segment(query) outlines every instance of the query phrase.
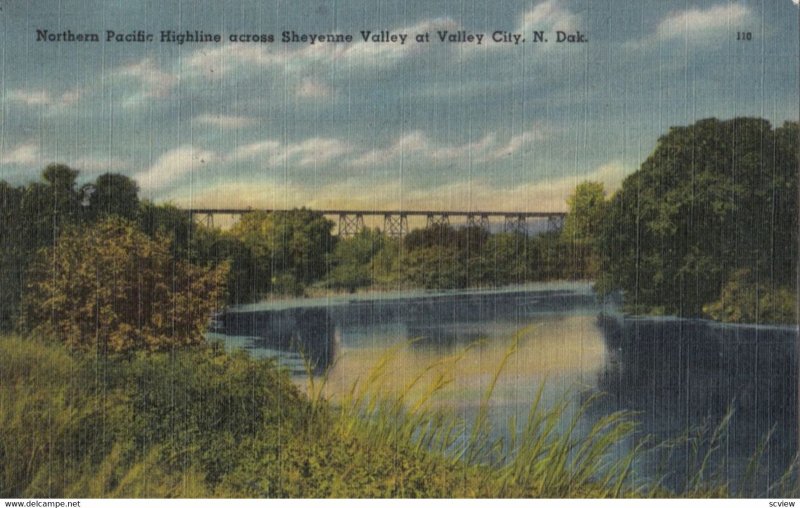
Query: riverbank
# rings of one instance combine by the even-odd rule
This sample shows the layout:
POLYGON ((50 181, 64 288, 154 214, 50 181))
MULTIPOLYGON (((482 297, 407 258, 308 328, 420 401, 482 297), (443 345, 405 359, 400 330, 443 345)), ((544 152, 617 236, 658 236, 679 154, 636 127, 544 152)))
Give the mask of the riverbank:
MULTIPOLYGON (((498 431, 495 437, 510 438, 509 427, 522 431, 526 413, 537 398, 536 389, 544 383, 543 405, 550 410, 568 393, 570 417, 588 397, 602 395, 602 402, 592 407, 577 427, 584 437, 590 425, 616 411, 634 411, 643 433, 661 442, 727 421, 728 443, 709 456, 706 469, 723 468, 725 480, 735 489, 763 496, 770 484, 791 464, 797 448, 796 380, 796 329, 789 327, 721 324, 705 320, 623 315, 614 304, 598 302, 589 284, 506 288, 500 291, 471 291, 400 293, 375 297, 268 302, 226 315, 218 337, 228 348, 246 348, 253 356, 273 356, 290 370, 299 386, 306 386, 309 365, 317 383, 324 383, 324 393, 335 402, 347 397, 356 383, 373 377, 373 366, 381 364, 387 373, 379 383, 384 395, 396 396, 414 385, 409 395, 418 395, 440 376, 448 383, 429 399, 429 405, 473 422, 486 390, 492 385, 490 424, 498 431), (746 469, 759 446, 765 451, 753 489, 746 469), (516 335, 515 354, 499 375, 495 373, 516 335), (767 445, 760 443, 769 429, 774 429, 767 445)), ((686 466, 699 458, 686 449, 675 450, 666 471, 670 488, 680 491, 687 489, 686 466)), ((659 459, 637 463, 633 469, 638 476, 661 477, 659 459)), ((713 448, 694 447, 701 456, 713 448)))
POLYGON ((0 432, 3 454, 0 464, 0 497, 123 497, 423 497, 526 496, 536 492, 505 488, 486 468, 470 467, 445 459, 401 439, 380 442, 362 426, 318 400, 308 399, 271 361, 255 361, 242 354, 228 354, 215 345, 171 353, 139 354, 129 357, 98 358, 88 354, 71 353, 59 345, 12 337, 1 337, 0 346, 0 432))
MULTIPOLYGON (((407 410, 402 397, 382 401, 369 398, 368 388, 335 407, 314 396, 304 396, 272 362, 252 360, 243 354, 228 354, 215 344, 176 352, 102 358, 93 355, 70 353, 60 345, 8 336, 0 338, 0 426, 4 459, 0 465, 0 497, 606 497, 668 494, 658 487, 637 485, 627 479, 632 454, 612 454, 615 444, 627 438, 636 426, 629 416, 619 413, 597 423, 587 439, 553 431, 560 412, 533 408, 526 431, 510 445, 509 462, 490 466, 489 457, 500 443, 490 441, 481 416, 467 440, 459 438, 459 425, 427 410, 407 410), (570 450, 583 450, 576 457, 570 450)), ((725 495, 725 488, 703 484, 683 495, 725 495)))
POLYGON ((465 295, 481 295, 523 293, 538 291, 547 292, 569 292, 587 295, 594 294, 591 281, 549 281, 547 282, 536 282, 488 288, 474 288, 443 290, 436 290, 420 288, 378 289, 374 288, 352 292, 329 290, 322 290, 310 291, 302 297, 294 297, 283 295, 274 295, 256 302, 232 306, 225 312, 250 312, 260 310, 282 310, 299 307, 310 308, 341 305, 358 302, 399 300, 417 298, 455 297, 465 295))

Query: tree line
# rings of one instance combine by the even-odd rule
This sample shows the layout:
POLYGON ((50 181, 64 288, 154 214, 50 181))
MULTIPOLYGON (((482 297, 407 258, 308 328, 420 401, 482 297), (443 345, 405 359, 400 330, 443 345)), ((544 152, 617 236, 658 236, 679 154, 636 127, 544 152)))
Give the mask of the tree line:
POLYGON ((531 237, 518 233, 492 233, 481 228, 440 225, 411 231, 404 239, 391 238, 377 229, 367 229, 348 239, 333 235, 334 223, 318 212, 306 209, 247 213, 227 231, 193 223, 188 213, 168 204, 156 204, 139 198, 137 182, 121 174, 103 174, 90 183, 78 185, 78 171, 60 163, 46 166, 39 181, 16 187, 0 180, 0 288, 0 328, 15 328, 57 337, 77 348, 95 347, 111 351, 169 348, 171 344, 202 341, 202 328, 213 311, 226 303, 239 304, 279 295, 301 295, 316 291, 354 291, 360 288, 400 289, 405 288, 447 289, 497 286, 527 281, 594 276, 570 242, 556 232, 531 237))
POLYGON ((628 176, 605 206, 601 216, 601 225, 590 238, 601 263, 596 286, 603 292, 622 290, 629 312, 685 316, 703 316, 724 321, 757 323, 768 322, 795 322, 798 251, 798 170, 800 166, 798 123, 792 121, 774 129, 767 120, 755 118, 740 118, 724 121, 711 118, 699 121, 690 126, 672 128, 660 138, 654 151, 642 164, 639 170, 628 176))
POLYGON ((656 149, 610 198, 600 182, 582 182, 568 199, 569 212, 562 231, 530 235, 442 225, 413 230, 402 239, 391 238, 377 229, 366 229, 347 239, 333 235, 334 223, 315 210, 301 209, 273 213, 249 212, 227 231, 193 224, 188 214, 173 206, 139 199, 137 182, 121 174, 103 174, 90 183, 78 186, 78 172, 60 163, 46 166, 39 181, 16 187, 0 180, 0 327, 40 331, 79 344, 97 344, 97 336, 104 335, 104 349, 164 348, 179 336, 183 342, 200 340, 205 317, 225 303, 239 304, 277 295, 298 295, 331 290, 426 288, 433 289, 482 288, 553 279, 592 279, 601 295, 621 291, 627 312, 698 316, 737 322, 792 322, 795 318, 798 231, 797 210, 798 124, 789 122, 776 129, 763 119, 738 118, 726 121, 707 119, 685 127, 675 127, 659 139, 656 149))

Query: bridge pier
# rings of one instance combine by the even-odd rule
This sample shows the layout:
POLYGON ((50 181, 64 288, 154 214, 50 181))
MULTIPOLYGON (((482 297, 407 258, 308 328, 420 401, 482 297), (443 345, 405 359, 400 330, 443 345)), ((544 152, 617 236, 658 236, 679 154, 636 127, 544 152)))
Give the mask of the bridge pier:
POLYGON ((474 214, 468 214, 467 217, 467 227, 474 228, 479 228, 484 230, 489 231, 489 219, 488 214, 482 214, 478 215, 474 214))
POLYGON ((403 238, 408 232, 408 226, 407 215, 403 213, 397 214, 392 214, 388 213, 384 215, 384 233, 391 238, 403 238))
POLYGON ((210 229, 214 227, 214 213, 198 213, 190 212, 190 223, 194 224, 195 223, 202 225, 210 229))
POLYGON ((428 228, 436 226, 449 226, 450 222, 448 213, 435 214, 429 213, 427 217, 426 225, 428 228))
POLYGON ((518 233, 527 236, 527 223, 525 215, 520 214, 518 215, 506 215, 504 218, 504 224, 503 231, 507 233, 518 233))
POLYGON ((548 216, 547 221, 547 231, 552 233, 554 232, 558 232, 562 230, 564 225, 564 215, 559 215, 557 216, 548 216))
POLYGON ((343 238, 355 236, 364 229, 364 220, 362 214, 349 214, 343 213, 339 215, 338 228, 338 233, 339 237, 343 238))

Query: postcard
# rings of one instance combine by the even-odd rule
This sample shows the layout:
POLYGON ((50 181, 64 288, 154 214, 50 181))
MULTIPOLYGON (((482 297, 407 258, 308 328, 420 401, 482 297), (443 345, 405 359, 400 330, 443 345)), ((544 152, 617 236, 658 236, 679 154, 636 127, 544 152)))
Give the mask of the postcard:
POLYGON ((0 498, 75 503, 88 499, 245 498, 768 498, 779 503, 798 496, 798 346, 798 177, 800 166, 800 10, 797 0, 572 0, 318 1, 0 1, 0 498))

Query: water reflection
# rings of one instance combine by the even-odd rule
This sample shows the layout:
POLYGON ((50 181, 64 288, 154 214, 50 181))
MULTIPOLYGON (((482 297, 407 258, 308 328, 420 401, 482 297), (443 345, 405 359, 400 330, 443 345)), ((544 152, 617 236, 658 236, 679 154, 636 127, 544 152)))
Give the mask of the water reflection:
POLYGON ((315 375, 320 375, 328 369, 336 355, 337 341, 336 328, 329 311, 324 308, 300 308, 271 312, 254 312, 250 313, 234 312, 225 314, 219 318, 222 333, 211 338, 239 338, 237 345, 253 352, 258 356, 268 356, 275 357, 295 374, 306 374, 306 362, 315 375))
MULTIPOLYGON (((798 332, 790 327, 733 326, 697 320, 657 319, 626 319, 603 317, 600 321, 607 346, 608 360, 598 378, 598 386, 612 396, 617 406, 639 412, 643 432, 664 440, 688 432, 705 423, 713 428, 731 411, 731 418, 715 461, 723 470, 726 477, 740 477, 766 433, 773 432, 763 454, 763 466, 755 479, 758 491, 764 491, 768 485, 779 479, 797 451, 798 411, 798 363, 795 344, 798 332)), ((687 463, 691 449, 676 449, 673 464, 687 463)), ((697 453, 702 456, 707 448, 701 447, 697 453)))
MULTIPOLYGON (((412 381, 421 378, 407 396, 412 399, 442 375, 448 382, 430 403, 468 421, 475 413, 516 335, 518 350, 506 363, 492 394, 490 418, 495 427, 505 432, 512 417, 523 423, 540 385, 545 384, 544 405, 552 405, 568 392, 567 419, 589 397, 601 391, 609 394, 591 407, 579 429, 587 429, 600 417, 620 408, 637 412, 641 433, 669 439, 705 424, 715 426, 732 410, 729 426, 713 462, 733 484, 741 480, 750 457, 767 431, 773 431, 757 480, 760 493, 784 471, 797 450, 798 415, 796 329, 785 327, 728 326, 701 321, 669 319, 624 319, 598 304, 587 285, 570 288, 457 294, 384 296, 371 299, 284 302, 238 309, 220 317, 222 337, 230 347, 244 347, 257 356, 274 356, 301 380, 306 374, 301 354, 310 360, 315 375, 327 374, 326 394, 335 399, 369 377, 374 366, 385 363, 383 374, 375 383, 387 395, 408 391, 412 381)), ((680 489, 685 482, 692 449, 688 446, 674 450, 667 463, 667 484, 680 489)), ((644 475, 653 464, 638 464, 644 475)), ((701 443, 696 453, 702 455, 705 451, 701 443)))

